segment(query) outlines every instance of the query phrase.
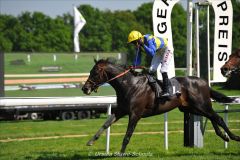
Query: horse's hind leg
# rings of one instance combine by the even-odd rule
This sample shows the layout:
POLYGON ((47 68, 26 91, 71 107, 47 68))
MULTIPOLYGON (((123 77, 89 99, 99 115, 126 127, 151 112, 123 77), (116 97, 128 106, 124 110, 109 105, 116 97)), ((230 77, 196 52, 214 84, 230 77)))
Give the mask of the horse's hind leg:
POLYGON ((124 114, 119 114, 115 113, 117 114, 112 114, 106 121, 102 126, 97 132, 87 143, 88 146, 94 145, 92 144, 98 139, 105 129, 106 129, 110 126, 115 122, 120 119, 120 118, 124 116, 124 114))
POLYGON ((230 131, 225 123, 222 118, 222 117, 219 116, 212 108, 211 104, 210 103, 207 105, 205 104, 204 106, 206 107, 198 107, 195 108, 197 112, 195 112, 206 117, 210 119, 217 135, 221 137, 223 140, 228 141, 229 141, 229 140, 225 134, 219 129, 218 125, 221 126, 232 140, 240 141, 240 137, 235 135, 230 131), (209 107, 207 107, 205 106, 207 106, 209 107))
POLYGON ((220 121, 218 120, 222 118, 216 113, 215 112, 212 108, 211 101, 207 102, 206 100, 206 102, 201 104, 196 104, 192 106, 196 106, 193 109, 193 113, 195 114, 204 116, 211 120, 211 122, 214 128, 216 134, 220 137, 225 141, 229 141, 229 138, 222 132, 218 126, 220 121))
POLYGON ((211 120, 213 120, 215 122, 225 130, 225 131, 232 140, 240 141, 240 137, 236 135, 233 134, 229 129, 222 118, 223 117, 221 117, 216 113, 214 111, 214 114, 211 120))
POLYGON ((229 140, 229 138, 224 134, 223 133, 220 129, 217 124, 214 120, 211 120, 211 122, 214 128, 216 134, 223 139, 223 140, 228 142, 229 140))

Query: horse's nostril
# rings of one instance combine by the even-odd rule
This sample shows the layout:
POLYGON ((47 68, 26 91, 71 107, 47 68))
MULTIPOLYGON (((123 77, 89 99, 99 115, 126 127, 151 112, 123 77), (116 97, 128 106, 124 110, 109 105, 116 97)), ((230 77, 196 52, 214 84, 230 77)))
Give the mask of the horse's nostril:
POLYGON ((87 90, 87 88, 83 86, 82 89, 83 92, 86 92, 87 90))

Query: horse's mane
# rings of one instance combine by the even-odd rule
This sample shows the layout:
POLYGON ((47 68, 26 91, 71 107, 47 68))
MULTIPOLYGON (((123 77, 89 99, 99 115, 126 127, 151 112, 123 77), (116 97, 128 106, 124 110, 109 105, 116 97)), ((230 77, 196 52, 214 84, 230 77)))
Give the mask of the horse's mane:
POLYGON ((97 66, 99 64, 103 64, 101 63, 106 64, 110 64, 108 63, 113 64, 109 59, 101 59, 97 61, 96 62, 97 66))
POLYGON ((110 64, 119 68, 119 67, 125 69, 128 67, 125 65, 118 64, 117 65, 116 60, 109 58, 105 59, 101 59, 96 62, 96 65, 101 64, 106 64, 104 65, 110 64))

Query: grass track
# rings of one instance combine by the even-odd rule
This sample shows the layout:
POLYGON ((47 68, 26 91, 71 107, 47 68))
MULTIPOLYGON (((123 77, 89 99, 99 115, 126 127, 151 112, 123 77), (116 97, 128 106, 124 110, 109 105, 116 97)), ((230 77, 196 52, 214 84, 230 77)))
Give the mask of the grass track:
MULTIPOLYGON (((94 63, 93 59, 96 58, 96 57, 98 53, 83 53, 79 54, 79 58, 76 60, 74 58, 74 54, 69 54, 71 53, 65 54, 56 54, 57 58, 56 62, 53 61, 53 54, 41 53, 37 53, 31 54, 31 62, 27 62, 27 54, 21 53, 8 53, 10 54, 5 54, 5 73, 8 74, 32 74, 43 73, 40 70, 42 66, 61 66, 62 70, 56 73, 88 73, 92 67, 94 63), (25 63, 25 65, 11 65, 11 61, 15 61, 13 60, 23 60, 25 63)), ((114 53, 99 53, 99 58, 102 58, 113 57, 117 58, 118 54, 114 53)))
MULTIPOLYGON (((111 136, 110 151, 109 155, 105 155, 105 137, 104 135, 91 147, 84 146, 91 136, 70 138, 64 138, 41 140, 17 141, 4 143, 0 142, 0 160, 15 159, 58 160, 100 159, 118 159, 120 158, 115 156, 120 149, 123 137, 123 134, 111 136)), ((224 147, 224 142, 213 132, 206 132, 204 139, 204 148, 200 149, 194 148, 187 148, 183 147, 183 132, 178 133, 174 132, 169 134, 169 150, 165 152, 164 145, 164 134, 159 134, 147 135, 141 134, 142 135, 134 134, 127 148, 128 157, 124 157, 123 159, 166 159, 178 159, 182 160, 189 159, 197 160, 202 159, 231 159, 235 160, 239 159, 240 153, 240 143, 232 141, 229 144, 229 148, 225 150, 224 147), (136 157, 131 157, 135 155, 139 155, 136 157)), ((76 121, 30 121, 0 122, 0 139, 16 138, 39 137, 73 135, 85 134, 88 135, 93 135, 106 119, 106 116, 102 116, 100 119, 96 119, 76 121)), ((156 132, 163 131, 163 116, 160 115, 144 119, 141 119, 135 131, 138 132, 156 132)), ((169 113, 169 131, 183 130, 183 114, 176 109, 169 113)), ((128 120, 128 118, 124 117, 111 127, 111 133, 125 133, 128 120)), ((239 129, 232 131, 236 134, 240 135, 240 120, 237 113, 229 113, 229 120, 233 120, 229 124, 230 129, 239 129)), ((211 130, 213 129, 209 121, 206 130, 211 130)), ((216 108, 220 108, 222 106, 216 106, 216 108)))

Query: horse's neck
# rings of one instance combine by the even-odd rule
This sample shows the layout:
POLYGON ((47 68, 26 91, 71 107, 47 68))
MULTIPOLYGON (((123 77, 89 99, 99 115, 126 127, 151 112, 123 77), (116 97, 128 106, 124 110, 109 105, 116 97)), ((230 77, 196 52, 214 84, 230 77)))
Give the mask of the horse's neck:
MULTIPOLYGON (((115 79, 110 82, 109 82, 111 86, 115 89, 117 95, 121 94, 125 92, 125 94, 127 90, 132 86, 133 86, 134 80, 133 81, 134 77, 132 74, 132 73, 129 72, 125 74, 124 75, 119 77, 115 79)), ((123 70, 119 71, 113 73, 115 74, 111 74, 111 78, 115 77, 119 75, 125 71, 123 70)))

